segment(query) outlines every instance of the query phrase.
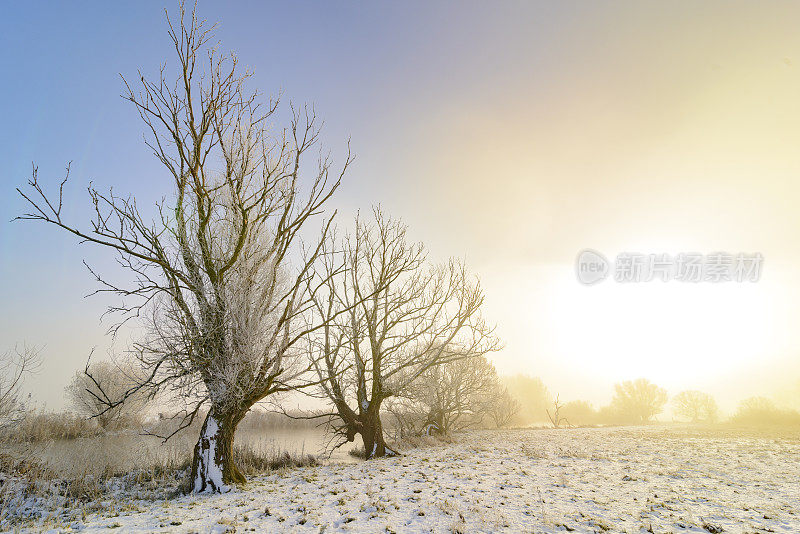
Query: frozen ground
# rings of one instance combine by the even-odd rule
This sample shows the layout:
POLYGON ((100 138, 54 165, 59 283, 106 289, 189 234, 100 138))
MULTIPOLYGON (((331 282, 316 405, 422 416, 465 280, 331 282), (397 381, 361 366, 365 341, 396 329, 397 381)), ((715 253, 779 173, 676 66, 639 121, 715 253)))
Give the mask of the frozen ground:
POLYGON ((800 433, 760 434, 726 430, 704 431, 673 427, 492 431, 462 434, 456 443, 410 450, 402 457, 345 465, 339 464, 297 469, 255 478, 244 488, 225 495, 184 497, 160 502, 121 502, 115 514, 87 515, 84 520, 58 529, 104 532, 333 532, 497 532, 748 532, 800 533, 800 433))

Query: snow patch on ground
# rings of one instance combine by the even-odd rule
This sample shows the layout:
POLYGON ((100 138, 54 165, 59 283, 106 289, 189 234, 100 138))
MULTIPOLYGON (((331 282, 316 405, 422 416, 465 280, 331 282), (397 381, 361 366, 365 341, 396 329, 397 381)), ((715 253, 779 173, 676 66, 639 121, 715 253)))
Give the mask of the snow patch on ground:
POLYGON ((464 433, 456 443, 412 450, 401 456, 347 465, 337 464, 288 470, 254 478, 244 487, 226 494, 192 495, 169 501, 121 503, 116 513, 91 514, 70 528, 87 532, 185 532, 319 532, 323 527, 326 532, 564 532, 757 532, 800 533, 800 433, 765 436, 722 430, 709 432, 677 427, 643 427, 633 428, 485 431, 464 433))

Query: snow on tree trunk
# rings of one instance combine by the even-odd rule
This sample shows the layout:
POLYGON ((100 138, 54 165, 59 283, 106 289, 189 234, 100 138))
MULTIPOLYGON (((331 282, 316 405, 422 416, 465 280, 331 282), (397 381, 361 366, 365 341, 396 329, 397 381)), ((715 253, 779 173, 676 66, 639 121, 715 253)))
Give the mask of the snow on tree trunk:
POLYGON ((215 415, 213 410, 208 414, 201 430, 199 439, 195 447, 192 469, 192 491, 196 493, 204 492, 215 493, 226 492, 230 490, 230 484, 245 482, 245 478, 235 464, 233 453, 233 440, 237 419, 232 417, 215 415))

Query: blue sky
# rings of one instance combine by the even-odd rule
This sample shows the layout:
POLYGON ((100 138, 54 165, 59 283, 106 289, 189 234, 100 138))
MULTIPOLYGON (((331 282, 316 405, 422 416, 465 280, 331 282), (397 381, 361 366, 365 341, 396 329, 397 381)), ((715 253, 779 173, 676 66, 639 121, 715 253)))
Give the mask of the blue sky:
MULTIPOLYGON (((174 9, 174 3, 140 2, 113 5, 105 2, 5 4, 0 22, 0 71, 4 74, 0 91, 5 127, 0 130, 0 152, 3 193, 0 197, 0 283, 3 350, 23 341, 44 346, 48 363, 37 381, 57 387, 36 389, 37 397, 54 406, 60 402, 62 382, 79 367, 92 347, 106 347, 98 317, 108 300, 82 298, 95 288, 81 262, 85 259, 114 273, 109 254, 80 245, 49 227, 8 221, 26 208, 14 190, 29 178, 33 161, 38 165, 43 184, 54 185, 68 162, 72 162, 72 180, 66 194, 68 216, 74 221, 85 221, 89 215, 85 187, 88 182, 136 194, 143 206, 170 192, 168 180, 142 143, 142 126, 133 108, 120 97, 123 88, 120 73, 136 81, 137 69, 152 75, 161 62, 171 60, 163 7, 174 9)), ((254 85, 267 94, 282 94, 284 101, 313 103, 325 122, 324 143, 335 155, 343 155, 349 137, 358 160, 337 198, 337 205, 351 211, 380 202, 391 209, 397 198, 409 196, 395 161, 413 159, 416 133, 426 127, 420 118, 447 105, 451 94, 460 98, 487 90, 506 76, 515 77, 540 61, 521 62, 505 73, 493 71, 494 58, 519 44, 493 41, 494 26, 509 21, 487 5, 462 12, 464 4, 393 4, 257 2, 215 3, 201 3, 199 16, 219 23, 217 36, 223 48, 235 50, 242 64, 255 69, 254 85)), ((518 42, 545 20, 515 21, 518 42)), ((549 7, 539 14, 551 19, 549 7)), ((428 177, 415 176, 415 183, 424 182, 428 177)))

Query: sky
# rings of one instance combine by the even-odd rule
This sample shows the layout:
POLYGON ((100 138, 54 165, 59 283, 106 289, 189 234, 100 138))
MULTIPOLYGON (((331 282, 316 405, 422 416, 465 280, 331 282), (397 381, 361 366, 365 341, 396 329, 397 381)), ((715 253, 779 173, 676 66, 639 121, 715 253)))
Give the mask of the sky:
MULTIPOLYGON (((254 86, 287 102, 312 103, 325 122, 323 143, 340 162, 349 140, 357 159, 332 203, 344 221, 376 204, 408 224, 411 237, 425 243, 433 260, 463 256, 486 290, 486 315, 506 344, 492 359, 500 373, 539 376, 562 399, 586 399, 598 405, 608 402, 616 381, 646 376, 673 394, 688 387, 709 391, 730 411, 741 397, 760 394, 778 397, 800 384, 800 273, 800 64, 800 4, 791 2, 564 2, 200 2, 199 16, 218 24, 216 38, 254 72, 254 86), (574 262, 579 251, 590 247, 613 259, 618 253, 759 252, 765 259, 757 283, 602 283, 587 288, 576 280, 574 262)), ((163 61, 172 66, 163 10, 174 3, 4 3, 0 20, 0 162, 0 351, 25 343, 42 347, 44 366, 28 385, 42 407, 61 408, 64 386, 93 350, 102 357, 111 347, 100 315, 112 299, 85 296, 96 288, 82 261, 114 275, 113 257, 40 224, 9 221, 26 210, 15 190, 29 178, 34 161, 44 185, 55 186, 71 160, 71 186, 65 194, 70 221, 88 221, 90 207, 84 186, 90 183, 134 195, 143 206, 170 194, 169 179, 142 143, 143 125, 122 94, 122 76, 152 75, 163 61)))

